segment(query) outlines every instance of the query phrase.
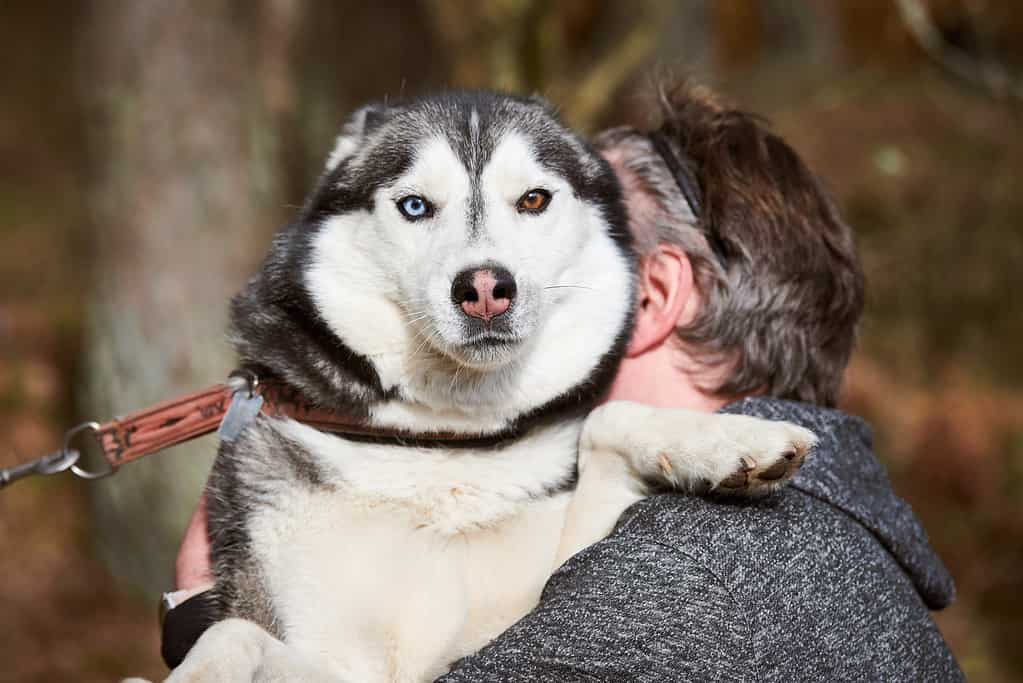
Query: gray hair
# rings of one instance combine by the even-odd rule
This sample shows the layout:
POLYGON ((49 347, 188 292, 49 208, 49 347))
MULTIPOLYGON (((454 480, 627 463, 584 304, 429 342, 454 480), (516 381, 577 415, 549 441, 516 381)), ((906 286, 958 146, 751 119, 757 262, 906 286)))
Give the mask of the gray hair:
POLYGON ((722 107, 705 92, 680 86, 662 96, 662 132, 683 164, 690 161, 703 193, 701 217, 695 217, 670 170, 645 133, 633 128, 616 128, 600 134, 594 142, 622 173, 629 209, 652 205, 653 209, 629 217, 641 255, 648 253, 660 242, 675 244, 686 252, 703 305, 692 321, 676 328, 676 337, 690 357, 709 373, 695 375, 701 389, 712 396, 733 397, 757 393, 834 406, 854 342, 856 326, 863 308, 863 275, 849 228, 840 218, 832 200, 794 152, 755 117, 722 107), (712 234, 724 253, 715 254, 706 235, 712 234), (636 191, 643 194, 641 202, 629 196, 636 191))

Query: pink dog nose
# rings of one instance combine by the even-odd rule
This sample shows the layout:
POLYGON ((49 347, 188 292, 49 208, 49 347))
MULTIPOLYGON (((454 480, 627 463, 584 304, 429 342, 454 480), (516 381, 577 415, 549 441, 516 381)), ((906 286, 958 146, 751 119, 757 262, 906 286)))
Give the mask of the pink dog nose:
POLYGON ((482 319, 486 322, 506 312, 509 308, 516 295, 516 283, 510 272, 499 266, 463 270, 453 281, 451 293, 452 299, 468 316, 482 319))

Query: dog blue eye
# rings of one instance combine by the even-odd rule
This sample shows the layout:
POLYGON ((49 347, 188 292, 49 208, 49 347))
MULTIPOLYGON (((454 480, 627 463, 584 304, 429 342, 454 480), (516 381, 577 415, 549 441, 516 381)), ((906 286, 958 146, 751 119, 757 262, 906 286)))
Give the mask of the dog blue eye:
POLYGON ((408 220, 415 220, 432 215, 433 207, 425 198, 417 195, 410 195, 398 200, 397 205, 399 210, 408 220))

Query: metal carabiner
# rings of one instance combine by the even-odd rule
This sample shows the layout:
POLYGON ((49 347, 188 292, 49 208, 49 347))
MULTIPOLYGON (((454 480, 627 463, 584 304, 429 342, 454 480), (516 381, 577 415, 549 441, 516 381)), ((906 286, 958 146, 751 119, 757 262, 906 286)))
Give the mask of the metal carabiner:
POLYGON ((94 472, 85 469, 77 464, 82 454, 79 450, 71 447, 72 442, 78 434, 88 431, 95 435, 99 430, 100 424, 93 422, 86 422, 70 429, 65 435, 62 449, 22 464, 6 468, 0 468, 0 489, 14 482, 32 475, 51 475, 69 470, 75 475, 81 478, 90 480, 102 478, 114 473, 117 469, 109 463, 106 469, 94 472))
POLYGON ((59 473, 75 467, 80 455, 79 451, 65 447, 58 451, 48 454, 29 462, 6 468, 0 468, 0 489, 14 482, 32 475, 50 475, 59 473))

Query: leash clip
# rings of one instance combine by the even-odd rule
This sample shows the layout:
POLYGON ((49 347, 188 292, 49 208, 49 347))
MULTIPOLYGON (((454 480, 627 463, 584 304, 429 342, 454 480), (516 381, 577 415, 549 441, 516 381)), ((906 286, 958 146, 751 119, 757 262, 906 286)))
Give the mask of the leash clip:
POLYGON ((0 489, 5 487, 17 481, 32 475, 40 475, 45 476, 59 473, 75 467, 80 455, 79 451, 66 448, 67 447, 25 463, 6 468, 0 468, 0 489))
POLYGON ((89 471, 78 465, 82 452, 70 446, 78 434, 88 431, 94 435, 98 434, 100 426, 97 422, 87 422, 76 426, 65 433, 62 449, 28 462, 0 469, 0 490, 15 482, 33 475, 47 476, 70 470, 77 477, 89 480, 98 479, 108 476, 117 470, 109 464, 106 469, 98 471, 89 471))

